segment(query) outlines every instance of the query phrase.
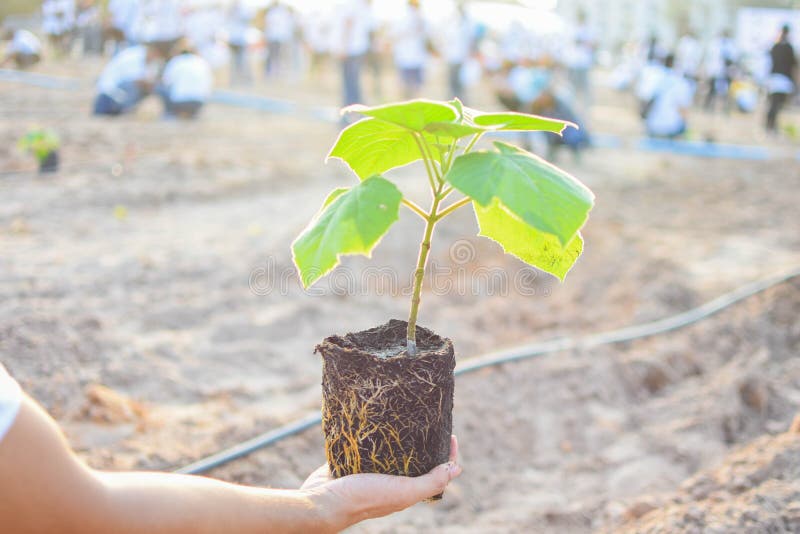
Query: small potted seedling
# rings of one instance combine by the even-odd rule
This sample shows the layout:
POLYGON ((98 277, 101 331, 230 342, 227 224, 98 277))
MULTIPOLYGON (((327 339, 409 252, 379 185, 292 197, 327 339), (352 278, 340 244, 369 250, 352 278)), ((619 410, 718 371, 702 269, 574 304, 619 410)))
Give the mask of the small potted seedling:
POLYGON ((18 145, 20 149, 33 155, 39 163, 39 173, 50 173, 57 172, 59 167, 59 153, 60 141, 58 136, 51 129, 37 128, 31 130, 19 140, 18 145))
POLYGON ((351 106, 345 112, 358 112, 366 117, 342 130, 328 157, 344 160, 360 180, 357 185, 332 191, 316 215, 292 245, 293 257, 303 285, 308 287, 337 266, 342 255, 363 254, 367 257, 397 219, 402 204, 425 223, 414 274, 408 321, 394 320, 366 331, 328 337, 315 348, 323 359, 323 395, 322 418, 327 460, 333 477, 365 472, 417 476, 448 460, 452 419, 455 356, 452 342, 417 324, 425 270, 436 224, 460 208, 471 204, 482 235, 499 243, 507 253, 562 279, 583 251, 583 241, 580 232, 595 201, 592 192, 572 176, 540 158, 513 145, 497 141, 489 149, 475 150, 477 141, 486 133, 509 131, 541 131, 561 133, 570 123, 520 113, 483 113, 463 106, 458 100, 443 102, 417 100, 375 107, 351 106), (427 210, 403 194, 383 173, 420 160, 425 168, 432 199, 427 210))

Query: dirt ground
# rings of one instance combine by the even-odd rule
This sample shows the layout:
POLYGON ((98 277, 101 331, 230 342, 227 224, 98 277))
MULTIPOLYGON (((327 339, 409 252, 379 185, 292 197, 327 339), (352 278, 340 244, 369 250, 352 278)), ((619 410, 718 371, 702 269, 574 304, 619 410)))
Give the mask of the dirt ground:
MULTIPOLYGON (((361 275, 366 265, 395 269, 401 285, 411 275, 422 226, 405 212, 371 259, 351 258, 314 294, 303 293, 292 273, 289 246, 330 190, 354 180, 338 162, 322 164, 337 128, 320 120, 212 105, 197 123, 162 122, 158 102, 148 101, 136 115, 108 121, 90 117, 91 77, 97 62, 41 66, 41 71, 84 77, 85 87, 67 92, 0 82, 0 361, 64 426, 69 441, 92 466, 110 469, 170 469, 320 409, 320 362, 312 347, 329 334, 365 329, 407 315, 407 296, 373 291, 361 275), (16 139, 34 124, 53 126, 62 137, 64 170, 55 176, 37 176, 30 160, 15 149, 16 139)), ((800 281, 783 284, 691 328, 641 341, 554 354, 457 378, 454 419, 466 470, 441 501, 353 528, 354 532, 587 532, 597 529, 638 528, 636 521, 655 516, 683 481, 699 470, 714 469, 733 448, 786 431, 800 408, 800 281)), ((533 275, 492 243, 478 238, 473 218, 466 210, 441 224, 431 256, 451 290, 425 292, 420 322, 454 341, 459 362, 492 350, 567 335, 584 335, 676 314, 750 281, 800 264, 800 160, 782 156, 766 161, 713 160, 642 152, 625 147, 591 150, 579 162, 563 153, 560 162, 595 191, 598 203, 585 230, 586 252, 563 285, 544 275, 533 275), (486 272, 510 274, 484 284, 486 272)), ((321 430, 313 430, 210 473, 225 480, 293 488, 324 460, 321 430)), ((729 142, 762 143, 758 116, 711 116, 697 112, 692 115, 692 131, 729 142)), ((596 130, 625 137, 638 134, 637 115, 627 98, 599 90, 592 118, 596 130)), ((335 107, 338 88, 330 76, 320 82, 251 87, 252 92, 335 107)), ((744 477, 744 490, 768 494, 779 511, 797 505, 797 492, 744 477)), ((419 167, 394 175, 403 192, 425 200, 419 167)), ((496 109, 489 93, 475 91, 475 106, 496 109)), ((798 146, 779 140, 780 154, 796 152, 798 146)), ((383 84, 391 97, 394 77, 383 84)), ((800 463, 795 443, 789 458, 800 463)))

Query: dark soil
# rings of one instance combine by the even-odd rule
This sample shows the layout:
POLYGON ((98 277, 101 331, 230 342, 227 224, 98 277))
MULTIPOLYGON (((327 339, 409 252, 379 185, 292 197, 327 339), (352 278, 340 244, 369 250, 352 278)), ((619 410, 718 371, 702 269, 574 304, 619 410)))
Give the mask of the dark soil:
POLYGON ((455 358, 452 342, 424 328, 417 327, 418 356, 410 358, 405 351, 407 322, 392 319, 387 324, 361 332, 329 337, 315 348, 323 356, 323 427, 327 460, 333 476, 338 477, 356 473, 379 473, 410 476, 419 476, 448 460, 452 427, 455 358))

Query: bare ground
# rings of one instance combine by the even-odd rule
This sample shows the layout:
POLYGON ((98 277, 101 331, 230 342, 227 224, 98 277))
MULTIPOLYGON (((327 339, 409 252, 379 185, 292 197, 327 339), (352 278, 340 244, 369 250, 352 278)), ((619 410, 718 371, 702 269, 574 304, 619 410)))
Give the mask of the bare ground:
MULTIPOLYGON (((304 293, 290 276, 282 289, 280 275, 291 272, 289 246, 329 190, 352 180, 340 165, 321 162, 336 132, 328 123, 215 106, 196 124, 158 122, 158 107, 151 101, 135 116, 112 121, 89 118, 90 90, 63 92, 0 84, 0 340, 0 360, 63 425, 70 441, 91 465, 111 469, 169 469, 319 409, 320 362, 311 354, 314 345, 330 333, 359 330, 406 314, 405 295, 375 294, 357 280, 365 265, 396 268, 401 285, 410 276, 421 226, 407 213, 377 250, 372 261, 348 259, 319 297, 304 293), (32 163, 13 149, 17 138, 35 123, 53 125, 63 137, 64 171, 44 178, 26 171, 32 163), (357 295, 338 296, 341 284, 352 284, 357 295)), ((627 344, 556 354, 458 378, 454 418, 466 472, 441 502, 358 527, 353 532, 576 532, 637 526, 636 517, 669 526, 671 494, 692 473, 717 466, 729 451, 762 436, 784 433, 800 406, 800 284, 791 281, 700 324, 669 335, 627 344)), ((564 335, 580 335, 658 318, 690 308, 746 282, 800 263, 797 207, 800 196, 800 164, 791 158, 761 162, 708 160, 607 149, 589 152, 580 164, 565 156, 562 162, 597 193, 597 207, 585 232, 587 252, 562 286, 543 275, 523 278, 524 295, 510 286, 471 285, 485 269, 504 268, 513 280, 522 267, 493 244, 478 239, 471 215, 463 212, 442 224, 432 254, 453 290, 425 293, 421 322, 454 340, 461 361, 489 350, 564 335)), ((223 479, 282 487, 297 486, 323 459, 321 432, 311 431, 211 473, 223 479)), ((631 133, 636 122, 620 100, 604 95, 595 115, 624 136, 631 133)), ((746 483, 739 495, 769 494, 778 510, 796 503, 796 487, 770 485, 772 477, 746 483)), ((756 118, 734 116, 706 121, 731 140, 748 140, 756 118)), ((414 168, 396 175, 401 189, 424 200, 414 168)), ((332 92, 305 88, 297 98, 333 104, 332 92)), ((763 437, 753 447, 784 447, 790 438, 763 437)), ((691 533, 685 521, 674 528, 691 533)))

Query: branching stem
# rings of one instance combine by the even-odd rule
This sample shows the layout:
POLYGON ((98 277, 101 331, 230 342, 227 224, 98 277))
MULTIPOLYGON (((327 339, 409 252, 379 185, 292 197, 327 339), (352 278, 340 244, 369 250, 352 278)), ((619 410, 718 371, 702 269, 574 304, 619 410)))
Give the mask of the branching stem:
POLYGON ((469 203, 472 199, 466 197, 457 201, 437 214, 436 219, 438 221, 449 215, 461 207, 469 203))
POLYGON ((422 208, 412 201, 405 198, 403 198, 402 201, 403 204, 424 220, 427 221, 428 215, 422 208))

